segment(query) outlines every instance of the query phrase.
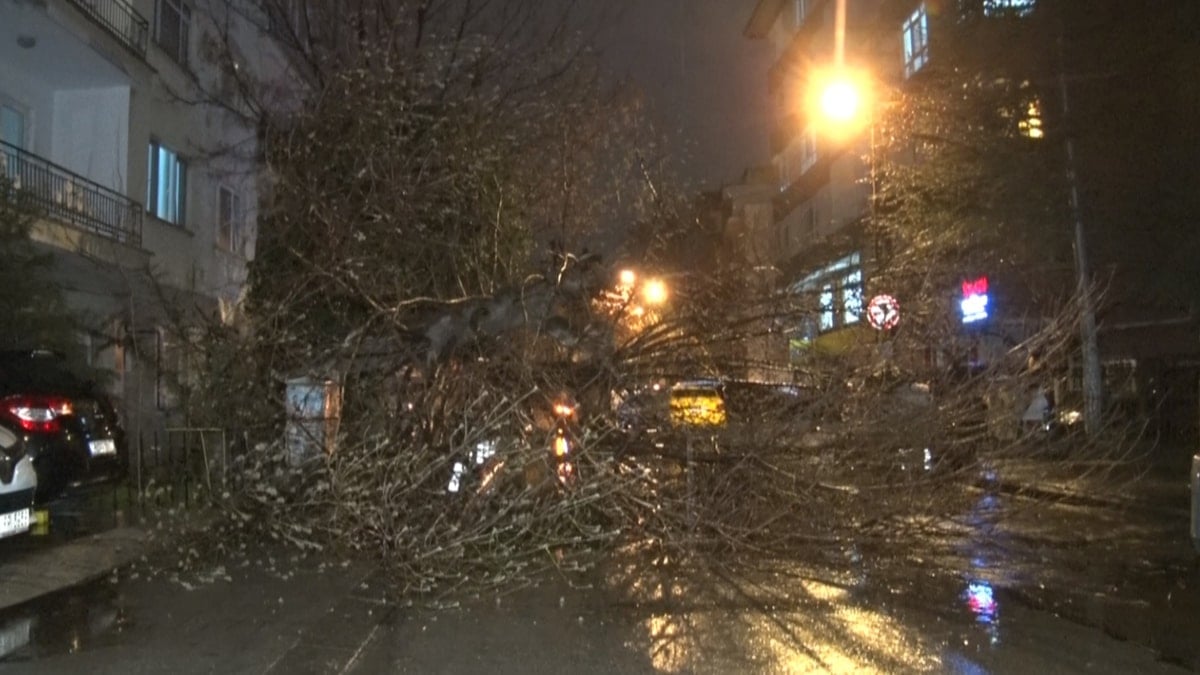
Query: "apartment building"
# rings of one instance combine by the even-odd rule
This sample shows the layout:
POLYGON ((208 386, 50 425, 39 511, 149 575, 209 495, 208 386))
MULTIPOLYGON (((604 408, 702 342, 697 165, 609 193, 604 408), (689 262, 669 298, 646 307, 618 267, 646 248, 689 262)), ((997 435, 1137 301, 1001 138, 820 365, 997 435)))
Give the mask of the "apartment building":
MULTIPOLYGON (((770 156, 778 179, 770 223, 761 223, 756 240, 765 241, 784 286, 811 304, 810 318, 790 330, 786 360, 796 364, 817 348, 840 349, 862 337, 869 342, 868 299, 891 291, 878 283, 876 251, 869 236, 878 155, 873 123, 862 124, 849 136, 833 134, 812 103, 830 66, 867 69, 882 91, 905 92, 938 67, 954 67, 942 41, 955 34, 961 50, 965 34, 982 40, 968 47, 1034 74, 1015 84, 1028 88, 1027 106, 1012 113, 1013 132, 1044 148, 1061 166, 1056 199, 1070 211, 1025 220, 1012 235, 1055 238, 1068 255, 1042 262, 1033 279, 1056 279, 1055 288, 1070 290, 1081 263, 1069 251, 1086 251, 1091 278, 1105 286, 1099 312, 1099 358, 1106 372, 1105 405, 1115 405, 1119 396, 1146 398, 1157 385, 1134 391, 1119 382, 1131 368, 1146 382, 1174 379, 1173 396, 1182 397, 1194 432, 1197 310, 1194 257, 1199 245, 1193 218, 1200 206, 1195 186, 1200 140, 1193 112, 1200 99, 1192 74, 1200 61, 1193 37, 1200 28, 1200 5, 1186 0, 1168 0, 1133 11, 1128 3, 1106 0, 758 0, 743 31, 746 38, 770 41, 778 57, 765 78, 775 107, 770 156), (1189 338, 1176 340, 1169 326, 1189 326, 1189 338)), ((1040 321, 1028 289, 1001 300, 1009 314, 973 334, 965 323, 997 309, 974 292, 988 287, 964 268, 962 286, 962 334, 982 345, 986 335, 1010 345, 1040 321)), ((958 301, 956 284, 950 284, 946 296, 958 301)), ((1065 386, 1077 391, 1080 384, 1073 374, 1065 386)))
POLYGON ((991 16, 1017 18, 1034 10, 1034 0, 972 0, 968 2, 930 2, 908 0, 759 0, 743 30, 747 38, 770 41, 778 57, 765 78, 774 109, 770 145, 778 186, 771 200, 774 219, 756 239, 768 241, 773 265, 780 270, 783 283, 798 295, 812 299, 812 312, 788 334, 788 360, 801 360, 813 347, 840 350, 862 338, 873 339, 868 316, 870 298, 889 290, 872 287, 871 264, 875 253, 865 234, 871 216, 876 144, 873 125, 868 121, 850 130, 836 127, 819 113, 818 98, 831 72, 866 71, 876 88, 901 88, 931 62, 934 24, 969 9, 991 16))
POLYGON ((220 319, 234 314, 245 287, 248 261, 253 258, 259 186, 256 128, 229 93, 240 68, 267 75, 281 63, 259 27, 235 3, 177 0, 0 0, 0 174, 28 196, 41 212, 31 235, 40 247, 53 254, 55 275, 71 307, 90 320, 85 340, 94 365, 113 371, 112 388, 132 423, 154 425, 168 417, 174 401, 170 377, 180 371, 177 324, 201 314, 220 319))

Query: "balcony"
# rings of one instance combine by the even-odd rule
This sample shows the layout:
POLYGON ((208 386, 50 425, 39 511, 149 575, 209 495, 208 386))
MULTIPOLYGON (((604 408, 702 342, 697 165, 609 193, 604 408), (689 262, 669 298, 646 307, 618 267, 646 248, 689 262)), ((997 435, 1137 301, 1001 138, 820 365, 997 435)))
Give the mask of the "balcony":
POLYGON ((76 7, 120 41, 124 46, 140 58, 145 58, 148 43, 149 27, 148 21, 143 17, 130 5, 122 0, 69 0, 76 7))
POLYGON ((140 246, 142 237, 143 209, 138 202, 20 148, 0 141, 0 177, 12 182, 13 187, 28 195, 43 217, 113 240, 133 246, 140 246))

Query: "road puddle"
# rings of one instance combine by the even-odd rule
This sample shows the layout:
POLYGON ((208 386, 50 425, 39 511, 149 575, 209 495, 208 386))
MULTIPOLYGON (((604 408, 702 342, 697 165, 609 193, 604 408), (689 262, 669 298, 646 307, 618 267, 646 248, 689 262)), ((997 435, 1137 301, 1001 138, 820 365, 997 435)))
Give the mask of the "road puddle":
POLYGON ((9 610, 0 615, 0 663, 16 663, 57 655, 78 653, 99 647, 115 644, 121 634, 132 625, 131 613, 116 585, 106 579, 86 586, 57 593, 9 610))

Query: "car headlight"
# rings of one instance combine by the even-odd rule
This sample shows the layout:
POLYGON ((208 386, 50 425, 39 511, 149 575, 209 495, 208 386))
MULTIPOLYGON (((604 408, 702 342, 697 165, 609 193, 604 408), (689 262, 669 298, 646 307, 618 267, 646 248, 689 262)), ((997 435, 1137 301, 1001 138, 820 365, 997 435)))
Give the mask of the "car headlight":
POLYGON ((1061 425, 1068 426, 1074 425, 1080 422, 1083 416, 1081 412, 1077 410, 1065 410, 1058 413, 1058 421, 1061 425))

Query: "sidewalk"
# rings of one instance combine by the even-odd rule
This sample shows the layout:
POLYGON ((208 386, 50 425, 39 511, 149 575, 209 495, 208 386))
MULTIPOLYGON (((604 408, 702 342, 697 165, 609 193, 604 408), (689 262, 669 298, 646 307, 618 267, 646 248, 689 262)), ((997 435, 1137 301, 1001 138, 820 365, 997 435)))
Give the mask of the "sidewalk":
POLYGON ((152 539, 145 529, 137 527, 124 527, 85 537, 0 564, 0 610, 7 609, 60 590, 83 584, 105 576, 117 568, 124 567, 151 551, 152 539))
POLYGON ((1190 506, 1189 461, 1177 457, 1181 452, 1151 452, 1123 460, 1091 459, 1073 460, 1068 457, 1025 458, 997 460, 991 463, 987 477, 996 483, 1002 492, 1087 506, 1100 506, 1147 511, 1169 518, 1188 516, 1190 506))
POLYGON ((1092 584, 1025 586, 1009 589, 1022 603, 1032 608, 1052 612, 1082 625, 1100 628, 1113 637, 1152 648, 1165 660, 1192 669, 1200 669, 1200 571, 1189 535, 1190 499, 1189 468, 1181 452, 1158 451, 1124 462, 1087 461, 1071 462, 1060 459, 1010 460, 994 464, 994 484, 1001 493, 1115 514, 1124 531, 1114 541, 1129 536, 1131 529, 1142 531, 1135 547, 1123 546, 1118 556, 1089 549, 1078 552, 1090 561, 1078 572, 1092 579, 1092 584), (1086 591, 1098 586, 1104 590, 1086 591))

